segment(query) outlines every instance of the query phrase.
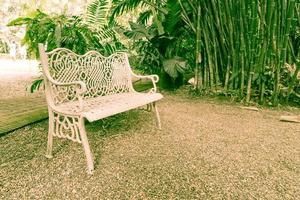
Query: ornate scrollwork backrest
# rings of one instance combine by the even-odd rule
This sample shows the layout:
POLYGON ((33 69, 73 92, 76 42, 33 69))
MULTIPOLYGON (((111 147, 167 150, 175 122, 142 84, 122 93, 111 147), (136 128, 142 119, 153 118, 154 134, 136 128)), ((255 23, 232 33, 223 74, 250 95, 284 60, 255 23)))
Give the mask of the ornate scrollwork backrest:
MULTIPOLYGON (((47 53, 48 59, 48 71, 52 78, 57 81, 63 83, 78 81, 83 81, 86 85, 87 92, 84 95, 84 99, 118 93, 129 92, 132 90, 131 75, 131 70, 128 61, 127 55, 124 53, 115 53, 108 57, 104 57, 99 53, 95 51, 91 51, 83 55, 78 55, 67 49, 63 48, 59 48, 47 53)), ((58 87, 52 84, 51 85, 52 95, 56 104, 68 101, 76 100, 75 90, 76 88, 69 86, 68 88, 64 87, 58 87)))

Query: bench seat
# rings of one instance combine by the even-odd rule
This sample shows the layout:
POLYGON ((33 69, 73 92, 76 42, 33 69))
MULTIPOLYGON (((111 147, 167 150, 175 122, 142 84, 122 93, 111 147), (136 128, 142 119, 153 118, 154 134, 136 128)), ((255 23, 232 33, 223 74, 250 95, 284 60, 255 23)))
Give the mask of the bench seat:
POLYGON ((159 93, 146 93, 132 92, 130 93, 122 93, 109 95, 105 96, 101 96, 94 98, 84 100, 84 110, 78 112, 78 101, 63 103, 56 107, 56 111, 62 113, 69 115, 76 115, 79 113, 84 117, 90 122, 105 118, 113 115, 133 109, 152 103, 159 100, 164 97, 159 93))

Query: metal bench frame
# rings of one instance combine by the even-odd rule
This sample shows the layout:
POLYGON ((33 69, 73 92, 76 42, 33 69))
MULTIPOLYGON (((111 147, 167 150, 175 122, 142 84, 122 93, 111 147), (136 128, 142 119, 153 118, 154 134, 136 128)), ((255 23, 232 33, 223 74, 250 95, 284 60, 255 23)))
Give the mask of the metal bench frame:
POLYGON ((142 76, 134 74, 130 67, 126 53, 116 53, 106 58, 96 51, 90 51, 83 55, 78 55, 68 49, 62 48, 58 48, 50 52, 46 52, 43 44, 39 44, 39 51, 43 71, 46 97, 48 105, 49 117, 48 141, 47 148, 46 157, 51 158, 52 154, 53 136, 61 138, 65 138, 82 144, 86 156, 88 173, 91 174, 94 169, 93 158, 86 133, 84 120, 86 119, 91 122, 119 113, 146 105, 149 112, 153 107, 156 114, 158 128, 161 129, 161 124, 156 102, 164 97, 157 91, 156 84, 160 78, 156 75, 142 76), (153 88, 147 93, 136 92, 133 87, 132 82, 132 78, 145 79, 150 79, 153 84, 153 88))

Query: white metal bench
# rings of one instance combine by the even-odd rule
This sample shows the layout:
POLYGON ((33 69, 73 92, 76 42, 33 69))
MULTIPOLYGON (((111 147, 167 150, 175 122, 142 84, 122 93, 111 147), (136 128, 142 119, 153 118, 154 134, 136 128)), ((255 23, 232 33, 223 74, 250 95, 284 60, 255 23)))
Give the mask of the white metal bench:
POLYGON ((83 55, 78 55, 67 49, 63 48, 59 48, 47 53, 45 51, 43 44, 39 44, 40 57, 42 65, 44 77, 46 97, 48 105, 49 117, 48 143, 46 156, 51 159, 52 153, 53 136, 70 139, 75 142, 82 143, 87 161, 88 173, 92 173, 94 168, 92 155, 88 141, 84 123, 84 118, 91 122, 113 115, 143 106, 147 105, 148 110, 154 109, 157 119, 158 128, 161 129, 160 117, 155 102, 163 98, 161 94, 157 92, 156 84, 159 79, 157 75, 141 76, 134 74, 129 65, 128 58, 125 53, 116 53, 108 57, 105 57, 95 51, 91 51, 83 55), (153 84, 153 88, 147 93, 136 92, 133 87, 132 82, 132 77, 143 79, 150 79, 153 84))

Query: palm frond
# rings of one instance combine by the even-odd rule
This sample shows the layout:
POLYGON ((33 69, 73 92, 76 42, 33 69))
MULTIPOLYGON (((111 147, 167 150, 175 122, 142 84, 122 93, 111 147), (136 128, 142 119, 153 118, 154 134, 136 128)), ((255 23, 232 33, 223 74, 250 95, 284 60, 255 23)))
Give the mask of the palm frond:
POLYGON ((152 10, 147 10, 139 14, 139 18, 137 20, 138 23, 146 25, 147 24, 149 20, 152 15, 152 10))
POLYGON ((113 38, 115 35, 115 31, 111 28, 107 27, 109 26, 104 26, 104 28, 100 30, 97 31, 96 34, 97 32, 97 37, 98 37, 100 41, 106 40, 110 38, 113 38))
POLYGON ((142 0, 113 0, 113 5, 114 5, 112 9, 112 13, 110 17, 110 21, 114 21, 114 19, 118 16, 123 14, 124 13, 128 11, 132 11, 133 10, 140 6, 146 6, 147 4, 142 0))
POLYGON ((181 22, 181 8, 177 1, 178 0, 168 0, 166 6, 167 6, 168 14, 166 15, 165 24, 164 23, 165 27, 164 28, 166 32, 170 33, 177 32, 174 29, 179 22, 181 22))
POLYGON ((88 5, 87 10, 86 22, 87 22, 89 26, 95 29, 100 29, 107 24, 107 16, 110 8, 108 0, 94 0, 93 2, 88 5))

